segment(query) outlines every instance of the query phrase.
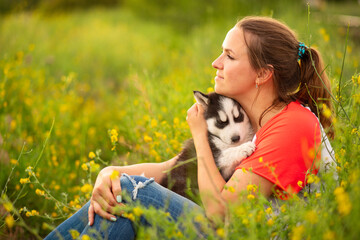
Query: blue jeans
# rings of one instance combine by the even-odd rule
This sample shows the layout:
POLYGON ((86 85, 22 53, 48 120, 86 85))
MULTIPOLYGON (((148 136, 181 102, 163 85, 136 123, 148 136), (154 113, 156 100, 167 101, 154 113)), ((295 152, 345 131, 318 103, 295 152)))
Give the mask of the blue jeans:
MULTIPOLYGON (((132 201, 140 201, 141 205, 147 208, 151 206, 155 207, 157 209, 162 209, 170 213, 171 217, 176 221, 183 214, 185 209, 187 210, 203 212, 200 206, 189 200, 163 187, 151 179, 139 176, 129 176, 124 173, 120 179, 122 191, 125 191, 132 196, 132 201)), ((87 234, 93 239, 134 239, 136 235, 136 229, 133 224, 129 219, 117 216, 117 220, 113 222, 103 218, 95 213, 94 225, 90 226, 88 224, 88 209, 91 202, 87 202, 82 208, 52 231, 44 240, 61 239, 73 239, 71 235, 71 230, 75 230, 81 234, 80 236, 87 234)), ((145 225, 151 225, 151 219, 142 219, 141 222, 145 225)), ((125 204, 131 204, 129 201, 125 204)))

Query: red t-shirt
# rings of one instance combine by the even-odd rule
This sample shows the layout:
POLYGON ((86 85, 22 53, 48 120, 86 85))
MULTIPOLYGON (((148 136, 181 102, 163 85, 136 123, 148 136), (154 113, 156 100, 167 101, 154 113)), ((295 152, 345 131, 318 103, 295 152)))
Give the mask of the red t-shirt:
POLYGON ((319 122, 316 116, 298 102, 290 102, 283 110, 268 121, 256 134, 256 149, 251 156, 243 160, 236 169, 245 169, 263 177, 275 184, 277 196, 285 200, 289 196, 288 193, 297 193, 303 188, 299 186, 299 181, 305 184, 305 177, 309 169, 312 173, 316 174, 320 163, 321 137, 319 122))

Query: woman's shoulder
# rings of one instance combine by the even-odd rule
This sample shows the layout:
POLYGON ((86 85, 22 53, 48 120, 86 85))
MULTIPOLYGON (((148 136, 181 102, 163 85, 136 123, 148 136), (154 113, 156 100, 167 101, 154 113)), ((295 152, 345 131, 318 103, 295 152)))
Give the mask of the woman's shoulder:
POLYGON ((303 106, 298 102, 295 101, 290 103, 277 115, 270 121, 269 120, 270 125, 281 123, 285 121, 287 125, 294 125, 308 123, 315 124, 313 123, 318 123, 318 120, 314 113, 309 109, 303 106))
POLYGON ((293 132, 291 133, 297 132, 305 134, 307 132, 314 134, 314 128, 319 128, 319 122, 317 117, 310 110, 303 106, 298 102, 291 102, 278 114, 271 119, 258 131, 257 136, 271 132, 278 132, 277 130, 281 129, 281 132, 293 132))
POLYGON ((316 116, 309 108, 305 107, 298 102, 296 101, 297 102, 293 102, 289 103, 280 116, 282 117, 279 119, 288 119, 295 123, 303 123, 303 121, 313 123, 318 123, 318 119, 316 116))

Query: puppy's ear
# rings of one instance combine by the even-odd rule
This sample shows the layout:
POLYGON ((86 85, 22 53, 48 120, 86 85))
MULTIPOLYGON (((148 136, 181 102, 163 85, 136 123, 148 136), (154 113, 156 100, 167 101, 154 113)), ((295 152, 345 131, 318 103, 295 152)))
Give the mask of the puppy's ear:
POLYGON ((208 106, 209 102, 209 96, 205 94, 198 91, 192 91, 194 92, 194 96, 196 100, 197 103, 201 104, 204 108, 206 110, 208 106))

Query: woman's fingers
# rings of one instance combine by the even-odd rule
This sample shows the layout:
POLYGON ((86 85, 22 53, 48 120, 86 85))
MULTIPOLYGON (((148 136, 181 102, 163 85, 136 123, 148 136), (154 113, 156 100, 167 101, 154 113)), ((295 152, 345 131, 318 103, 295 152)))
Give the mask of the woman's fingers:
POLYGON ((116 216, 104 210, 104 207, 99 204, 98 202, 94 201, 92 201, 94 208, 94 212, 103 218, 107 219, 111 221, 116 221, 116 216))
POLYGON ((122 201, 121 188, 120 179, 117 175, 117 177, 112 177, 111 180, 111 186, 113 197, 115 198, 117 203, 121 203, 122 201))
POLYGON ((203 106, 202 105, 198 103, 195 103, 188 109, 187 114, 187 118, 192 117, 194 117, 203 116, 204 110, 203 106))
POLYGON ((93 225, 94 221, 94 210, 93 203, 91 200, 90 205, 88 211, 88 223, 91 227, 93 225))
POLYGON ((203 116, 204 112, 204 108, 203 105, 202 105, 199 103, 197 103, 197 107, 198 113, 197 111, 198 115, 203 116))
POLYGON ((95 214, 112 221, 116 221, 115 213, 120 216, 123 212, 120 207, 123 206, 121 196, 121 187, 120 183, 119 172, 112 167, 106 167, 100 172, 97 178, 92 194, 91 201, 88 212, 89 225, 93 225, 95 217, 95 214))
POLYGON ((110 185, 112 184, 111 181, 107 181, 100 184, 94 188, 92 195, 92 199, 96 200, 94 201, 100 201, 97 199, 101 198, 102 199, 106 199, 106 201, 109 205, 114 206, 116 206, 117 203, 111 191, 112 186, 110 185))

